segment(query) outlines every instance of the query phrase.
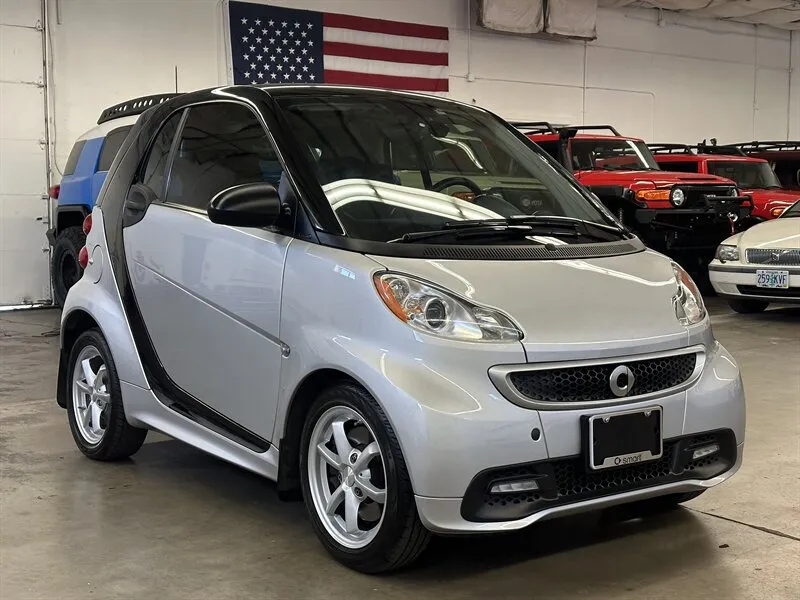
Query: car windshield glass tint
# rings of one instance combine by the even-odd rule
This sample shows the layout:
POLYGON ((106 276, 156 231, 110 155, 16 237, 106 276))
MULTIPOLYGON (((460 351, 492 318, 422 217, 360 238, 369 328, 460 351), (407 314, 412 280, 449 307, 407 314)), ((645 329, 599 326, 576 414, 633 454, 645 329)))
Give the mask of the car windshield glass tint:
POLYGON ((797 201, 782 213, 781 218, 789 218, 793 217, 796 218, 800 217, 800 201, 797 201))
POLYGON ((575 170, 647 170, 660 169, 648 147, 642 142, 613 138, 606 139, 573 139, 571 143, 572 165, 575 170))
MULTIPOLYGON (((407 234, 442 229, 446 223, 535 215, 556 215, 609 224, 612 218, 589 200, 542 154, 533 150, 500 121, 478 109, 442 101, 408 97, 320 95, 313 97, 283 97, 278 100, 301 147, 305 149, 310 171, 315 174, 343 229, 350 237, 383 242, 398 239, 407 234)), ((494 243, 527 243, 508 239, 494 243)))
POLYGON ((713 174, 733 180, 743 189, 757 189, 778 188, 782 186, 774 172, 766 162, 744 161, 708 161, 708 171, 713 174))

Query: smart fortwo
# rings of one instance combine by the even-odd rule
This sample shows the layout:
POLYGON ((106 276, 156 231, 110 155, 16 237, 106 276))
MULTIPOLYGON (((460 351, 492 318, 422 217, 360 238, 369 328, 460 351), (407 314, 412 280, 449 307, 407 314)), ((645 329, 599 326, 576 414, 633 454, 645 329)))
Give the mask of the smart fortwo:
POLYGON ((126 458, 142 447, 147 430, 157 430, 275 481, 281 496, 302 494, 314 528, 328 551, 346 566, 371 573, 400 568, 420 555, 433 533, 499 532, 522 528, 542 519, 638 501, 670 506, 694 497, 732 476, 741 464, 745 427, 744 393, 736 362, 713 336, 702 298, 690 277, 673 261, 646 248, 556 162, 518 131, 489 112, 453 101, 408 93, 331 86, 233 87, 183 94, 142 112, 114 160, 96 205, 84 224, 83 276, 69 291, 63 311, 57 398, 81 452, 98 461, 126 458))

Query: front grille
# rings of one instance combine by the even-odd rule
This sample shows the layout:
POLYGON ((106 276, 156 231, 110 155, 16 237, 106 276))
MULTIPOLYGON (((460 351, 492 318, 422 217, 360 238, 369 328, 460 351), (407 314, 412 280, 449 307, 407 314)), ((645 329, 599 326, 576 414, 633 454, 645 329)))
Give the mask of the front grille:
POLYGON ((680 185, 676 186, 684 190, 687 202, 680 208, 696 208, 704 206, 709 202, 723 200, 719 197, 728 197, 724 199, 729 199, 735 196, 735 187, 731 186, 707 185, 688 186, 684 185, 680 185))
POLYGON ((755 286, 745 285, 736 285, 739 293, 750 296, 760 296, 774 298, 781 298, 800 299, 800 288, 796 287, 784 288, 760 288, 755 286))
POLYGON ((747 262, 755 264, 782 265, 792 266, 795 265, 800 265, 800 249, 774 249, 752 248, 746 251, 747 262))
POLYGON ((685 437, 665 441, 663 455, 658 459, 630 466, 594 471, 589 470, 586 458, 579 456, 489 470, 478 475, 470 484, 462 502, 462 516, 469 521, 486 522, 519 519, 548 508, 689 479, 705 480, 725 472, 736 462, 736 446, 733 431, 724 430, 706 434, 685 437), (528 477, 536 477, 540 488, 533 492, 493 494, 489 491, 495 482, 528 477), (714 442, 720 445, 719 453, 696 460, 691 459, 693 450, 714 442))
POLYGON ((615 363, 514 372, 509 375, 510 382, 519 393, 532 401, 558 403, 587 402, 617 399, 610 387, 610 377, 615 368, 621 365, 627 366, 633 374, 634 381, 627 395, 629 397, 663 391, 676 387, 686 382, 694 372, 697 360, 697 353, 688 353, 679 355, 643 360, 622 361, 615 363))

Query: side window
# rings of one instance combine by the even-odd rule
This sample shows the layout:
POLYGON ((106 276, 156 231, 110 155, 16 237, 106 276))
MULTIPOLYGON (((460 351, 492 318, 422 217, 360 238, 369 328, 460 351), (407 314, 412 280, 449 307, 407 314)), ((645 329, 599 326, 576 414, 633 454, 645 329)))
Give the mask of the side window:
POLYGON ((148 186, 158 197, 162 198, 165 182, 166 165, 169 158, 170 150, 183 112, 179 112, 173 115, 162 127, 155 139, 143 171, 138 181, 148 186))
POLYGON ((665 171, 679 172, 694 173, 698 173, 699 162, 664 162, 660 163, 661 169, 665 171))
POLYGON ((218 192, 236 185, 258 182, 269 182, 278 187, 282 173, 282 169, 265 131, 255 115, 245 106, 232 103, 215 103, 191 107, 179 140, 169 177, 169 187, 165 198, 167 202, 205 210, 209 202, 218 192))
POLYGON ((536 142, 540 147, 555 160, 560 162, 559 151, 559 142, 536 142))
POLYGON ((86 142, 83 140, 75 143, 70 153, 65 167, 63 172, 63 176, 72 175, 75 171, 80 156, 86 142))
POLYGON ((98 172, 108 171, 121 146, 132 126, 124 126, 111 131, 106 135, 100 155, 97 168, 98 172))

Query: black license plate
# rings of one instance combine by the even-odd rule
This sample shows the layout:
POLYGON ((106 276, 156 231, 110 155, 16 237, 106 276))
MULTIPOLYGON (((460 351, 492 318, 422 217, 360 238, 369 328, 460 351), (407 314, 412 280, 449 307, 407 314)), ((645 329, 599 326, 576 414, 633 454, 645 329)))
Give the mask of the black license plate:
POLYGON ((588 441, 589 467, 594 470, 626 466, 661 458, 663 451, 662 426, 662 407, 652 407, 647 409, 595 415, 588 419, 588 441))

